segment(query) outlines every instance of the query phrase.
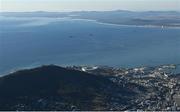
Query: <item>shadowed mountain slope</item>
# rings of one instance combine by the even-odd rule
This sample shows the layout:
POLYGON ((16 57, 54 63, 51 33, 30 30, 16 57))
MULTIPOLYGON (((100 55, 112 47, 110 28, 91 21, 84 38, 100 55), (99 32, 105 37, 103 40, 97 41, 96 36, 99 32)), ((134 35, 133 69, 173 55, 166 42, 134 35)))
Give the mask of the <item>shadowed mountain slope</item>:
MULTIPOLYGON (((134 94, 131 91, 113 83, 107 78, 103 76, 90 74, 84 72, 67 69, 52 65, 28 70, 24 70, 16 72, 12 74, 0 78, 0 110, 71 110, 75 109, 86 110, 104 110, 108 108, 106 106, 114 93, 118 93, 124 96, 130 94, 134 94)), ((122 104, 127 104, 127 99, 122 97, 122 104)))

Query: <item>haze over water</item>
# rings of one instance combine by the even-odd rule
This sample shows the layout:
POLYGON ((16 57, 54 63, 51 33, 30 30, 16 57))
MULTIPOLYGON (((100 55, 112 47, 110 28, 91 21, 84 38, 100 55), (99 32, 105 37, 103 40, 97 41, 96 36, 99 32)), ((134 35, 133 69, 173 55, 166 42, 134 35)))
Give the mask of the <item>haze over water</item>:
POLYGON ((65 19, 43 18, 19 18, 1 17, 0 22, 0 74, 6 73, 12 70, 20 69, 26 67, 32 67, 45 64, 56 64, 64 66, 79 65, 104 65, 120 67, 150 66, 153 66, 165 64, 180 64, 180 29, 166 28, 135 27, 111 25, 98 23, 94 21, 80 20, 65 19))

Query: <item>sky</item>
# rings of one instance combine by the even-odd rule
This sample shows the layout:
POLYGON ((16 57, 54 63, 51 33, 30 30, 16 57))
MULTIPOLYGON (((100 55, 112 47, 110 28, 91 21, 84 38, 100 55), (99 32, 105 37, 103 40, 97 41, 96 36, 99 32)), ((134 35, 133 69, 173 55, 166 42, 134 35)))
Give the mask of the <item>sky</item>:
POLYGON ((180 0, 0 0, 0 10, 3 11, 23 12, 26 11, 61 11, 59 12, 68 11, 97 11, 116 10, 122 10, 141 11, 180 11, 180 0))

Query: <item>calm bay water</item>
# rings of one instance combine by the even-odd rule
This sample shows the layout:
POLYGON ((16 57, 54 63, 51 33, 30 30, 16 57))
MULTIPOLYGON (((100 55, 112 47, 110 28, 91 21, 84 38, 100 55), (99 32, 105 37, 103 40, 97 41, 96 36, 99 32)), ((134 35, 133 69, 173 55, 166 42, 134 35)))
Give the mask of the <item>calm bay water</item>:
POLYGON ((104 65, 120 67, 150 66, 166 64, 180 64, 180 29, 166 28, 152 28, 138 27, 122 26, 102 24, 98 23, 94 21, 80 20, 63 19, 45 18, 11 18, 1 17, 0 22, 0 74, 6 73, 16 69, 20 69, 26 67, 31 67, 38 66, 44 64, 56 64, 64 66, 75 65, 104 65))

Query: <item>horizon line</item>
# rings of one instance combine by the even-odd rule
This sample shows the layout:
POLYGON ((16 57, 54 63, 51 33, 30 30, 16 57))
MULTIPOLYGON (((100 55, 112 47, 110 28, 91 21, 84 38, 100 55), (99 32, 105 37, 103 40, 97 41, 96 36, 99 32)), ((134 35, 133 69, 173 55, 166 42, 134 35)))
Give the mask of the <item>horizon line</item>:
POLYGON ((134 12, 180 12, 180 11, 174 10, 149 10, 139 11, 135 10, 137 11, 133 10, 128 10, 119 9, 115 10, 83 10, 69 11, 45 11, 41 10, 33 11, 4 11, 0 10, 0 13, 30 13, 35 12, 33 13, 38 12, 44 13, 42 12, 56 13, 63 13, 78 12, 106 12, 119 11, 134 12))

